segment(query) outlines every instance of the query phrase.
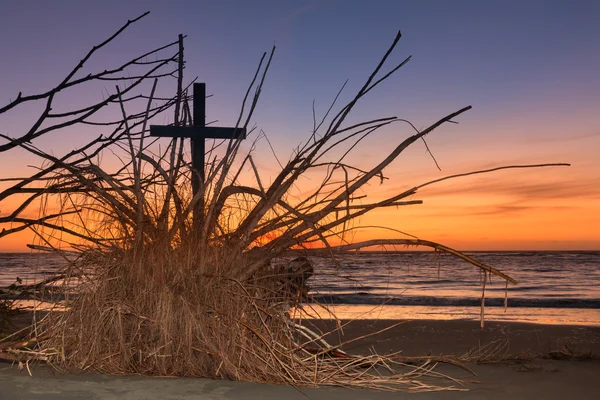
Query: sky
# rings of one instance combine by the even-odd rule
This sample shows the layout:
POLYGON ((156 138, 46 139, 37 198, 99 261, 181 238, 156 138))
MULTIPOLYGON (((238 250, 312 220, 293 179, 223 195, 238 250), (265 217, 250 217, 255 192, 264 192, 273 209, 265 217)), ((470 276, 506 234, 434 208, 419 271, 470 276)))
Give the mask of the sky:
MULTIPOLYGON (((385 171, 389 179, 382 185, 373 181, 368 188, 369 197, 385 196, 446 175, 513 164, 572 163, 570 167, 504 171, 453 180, 425 188, 414 199, 423 199, 423 205, 381 210, 356 222, 358 226, 380 226, 399 230, 463 250, 600 250, 600 73, 600 1, 367 1, 320 0, 274 1, 53 1, 1 0, 0 9, 0 107, 16 97, 17 93, 34 94, 54 87, 90 49, 131 19, 148 10, 152 13, 128 29, 115 45, 99 54, 98 62, 128 59, 129 54, 175 41, 179 33, 185 34, 186 78, 208 83, 207 120, 218 120, 223 127, 234 124, 246 89, 263 52, 275 45, 277 49, 253 123, 266 132, 278 156, 287 160, 294 147, 307 139, 313 124, 312 105, 314 100, 317 115, 323 115, 345 80, 349 80, 341 99, 350 100, 372 71, 400 29, 403 36, 390 61, 392 65, 411 55, 413 59, 386 83, 361 100, 352 119, 361 120, 392 116, 408 119, 420 129, 465 106, 474 108, 428 136, 427 142, 443 171, 439 171, 421 143, 413 146, 385 171)), ((406 126, 394 125, 377 133, 352 159, 362 167, 373 166, 411 132, 406 126)), ((37 116, 35 109, 27 108, 9 115, 0 115, 0 133, 18 136, 37 116)), ((40 141, 57 153, 65 152, 92 133, 68 131, 40 141)), ((19 151, 0 155, 0 177, 25 175, 30 170, 19 151)), ((277 165, 264 141, 257 148, 257 164, 268 176, 275 173, 277 165)), ((357 229, 354 240, 401 237, 388 228, 357 229)), ((25 234, 0 239, 0 251, 25 250, 29 237, 25 234)), ((66 106, 101 96, 99 92, 82 92, 64 101, 66 106)))

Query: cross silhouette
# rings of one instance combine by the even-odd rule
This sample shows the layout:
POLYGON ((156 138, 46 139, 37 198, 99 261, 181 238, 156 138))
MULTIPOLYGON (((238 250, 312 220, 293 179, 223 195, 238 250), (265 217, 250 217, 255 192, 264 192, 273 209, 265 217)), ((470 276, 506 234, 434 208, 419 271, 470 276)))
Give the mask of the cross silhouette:
POLYGON ((206 127, 205 113, 206 83, 194 83, 193 88, 193 126, 166 126, 150 125, 150 136, 156 137, 187 138, 191 138, 192 160, 192 188, 194 196, 197 194, 200 188, 200 183, 204 182, 205 176, 204 166, 205 144, 205 139, 245 139, 246 135, 246 128, 206 127))

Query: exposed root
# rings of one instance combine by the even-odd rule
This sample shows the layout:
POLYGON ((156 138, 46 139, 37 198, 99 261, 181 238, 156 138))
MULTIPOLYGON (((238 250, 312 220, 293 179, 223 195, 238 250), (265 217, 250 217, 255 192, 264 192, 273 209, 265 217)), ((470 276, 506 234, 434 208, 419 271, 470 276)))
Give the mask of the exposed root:
MULTIPOLYGON (((207 171, 196 171, 179 137, 159 147, 148 140, 148 125, 157 115, 175 108, 173 124, 180 127, 193 125, 189 94, 183 83, 183 35, 176 41, 141 55, 124 64, 72 80, 96 50, 106 46, 143 15, 131 21, 88 53, 56 88, 40 95, 20 96, 0 110, 0 114, 31 101, 42 100, 47 105, 31 131, 16 138, 1 135, 0 153, 17 148, 40 161, 35 173, 0 191, 0 198, 18 197, 14 210, 0 216, 0 223, 11 223, 11 228, 0 231, 0 237, 30 228, 44 247, 63 255, 70 266, 61 276, 64 311, 52 311, 36 326, 29 340, 5 342, 0 349, 0 359, 21 361, 27 368, 29 360, 44 360, 60 370, 94 370, 110 374, 174 375, 310 386, 325 385, 386 390, 466 390, 461 382, 434 370, 438 363, 449 363, 468 370, 461 360, 439 357, 406 358, 398 355, 351 355, 325 341, 323 335, 293 321, 288 313, 306 297, 305 281, 311 272, 303 261, 282 269, 272 262, 291 250, 319 247, 335 260, 337 251, 366 245, 347 243, 352 222, 375 209, 422 204, 413 198, 420 188, 444 180, 509 168, 547 167, 553 164, 507 166, 443 177, 382 198, 363 200, 373 179, 385 181, 384 170, 410 146, 472 108, 468 105, 419 130, 406 120, 393 116, 352 123, 348 117, 365 96, 410 61, 408 57, 382 74, 385 64, 401 38, 400 31, 356 95, 334 115, 326 114, 308 138, 273 177, 261 178, 251 154, 240 155, 241 138, 206 147, 207 171), (64 155, 36 147, 32 140, 66 126, 81 126, 99 110, 118 105, 122 120, 93 123, 114 130, 64 155), (51 125, 53 95, 77 85, 108 80, 122 82, 107 98, 94 105, 62 114, 59 122, 51 125), (406 125, 412 134, 400 138, 374 167, 364 169, 349 165, 347 159, 372 133, 393 123, 406 125), (169 97, 156 95, 157 81, 177 75, 177 95, 169 97), (298 197, 299 182, 309 174, 316 187, 298 197), (147 101, 145 109, 131 113, 135 99, 147 101), (104 155, 112 161, 100 165, 104 155), (131 74, 132 65, 143 69, 131 74)), ((268 57, 264 53, 243 101, 236 128, 247 129, 259 100, 275 48, 268 57)), ((458 256, 480 269, 516 284, 514 279, 455 250, 437 243, 416 239, 394 239, 408 245, 423 245, 458 256)), ((479 351, 479 359, 494 359, 502 348, 479 351)), ((37 292, 41 285, 21 289, 37 292)))

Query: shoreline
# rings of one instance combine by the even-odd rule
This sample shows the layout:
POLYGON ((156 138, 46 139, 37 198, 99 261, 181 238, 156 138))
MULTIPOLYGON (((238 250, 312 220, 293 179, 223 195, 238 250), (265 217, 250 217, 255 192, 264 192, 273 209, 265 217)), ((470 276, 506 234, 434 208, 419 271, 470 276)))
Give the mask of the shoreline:
MULTIPOLYGON (((543 324, 526 322, 486 321, 482 329, 478 320, 462 319, 443 320, 427 319, 341 319, 316 319, 305 318, 292 320, 322 335, 330 345, 337 346, 350 353, 369 354, 374 351, 380 354, 398 353, 408 356, 441 355, 458 357, 470 352, 487 348, 492 344, 503 346, 502 355, 507 356, 519 355, 534 358, 548 358, 549 353, 566 351, 571 353, 572 358, 590 358, 600 360, 600 326, 543 324)), ((0 344, 3 337, 31 326, 34 316, 38 322, 46 315, 48 311, 21 311, 10 319, 9 325, 0 332, 0 344)))
MULTIPOLYGON (((328 309, 334 311, 338 319, 353 319, 416 320, 429 321, 434 320, 455 321, 462 320, 475 321, 479 323, 481 312, 480 306, 390 305, 350 304, 326 304, 328 309)), ((504 307, 485 306, 485 322, 524 323, 542 325, 566 325, 600 327, 600 310, 587 308, 554 308, 532 307, 508 307, 506 313, 504 307)), ((326 317, 331 314, 323 307, 315 304, 305 304, 302 309, 310 316, 320 315, 326 317)))
MULTIPOLYGON (((508 341, 510 345, 510 353, 522 353, 527 351, 533 354, 543 355, 550 351, 559 350, 565 345, 578 354, 590 353, 594 357, 600 359, 600 326, 589 325, 547 324, 524 322, 486 320, 483 329, 478 320, 466 319, 404 319, 368 318, 356 319, 340 318, 336 319, 328 318, 319 319, 304 318, 293 321, 322 334, 325 340, 336 346, 351 341, 351 346, 343 349, 361 352, 374 349, 382 354, 399 351, 409 356, 432 354, 459 356, 477 347, 485 346, 493 342, 508 341)), ((48 312, 44 311, 21 311, 9 319, 9 326, 0 332, 0 337, 23 329, 31 325, 34 318, 39 322, 48 312)))

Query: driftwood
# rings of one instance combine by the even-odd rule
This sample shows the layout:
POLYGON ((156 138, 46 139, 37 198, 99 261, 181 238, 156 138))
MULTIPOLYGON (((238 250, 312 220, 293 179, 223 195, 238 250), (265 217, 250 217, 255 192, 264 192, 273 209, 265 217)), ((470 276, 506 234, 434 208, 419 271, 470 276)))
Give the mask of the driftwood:
POLYGON ((309 288, 307 282, 310 277, 314 274, 314 269, 309 260, 305 257, 298 257, 290 261, 287 266, 283 266, 276 270, 274 274, 278 275, 282 294, 294 296, 294 304, 302 303, 308 296, 309 288))
MULTIPOLYGON (((311 297, 306 282, 314 271, 306 259, 297 259, 281 269, 271 267, 272 261, 295 249, 325 252, 335 259, 336 252, 366 245, 347 243, 350 226, 357 218, 382 207, 419 205, 422 201, 412 199, 422 187, 442 180, 504 168, 544 167, 557 164, 508 166, 445 177, 375 201, 367 201, 363 189, 373 180, 386 181, 384 170, 411 145, 425 141, 425 137, 472 108, 467 105, 419 131, 405 119, 389 116, 351 124, 347 121, 358 103, 410 60, 410 56, 383 73, 384 67, 401 37, 399 33, 356 95, 335 114, 329 109, 320 121, 315 116, 313 132, 271 179, 262 178, 251 153, 242 154, 240 140, 211 142, 205 158, 210 162, 197 194, 192 194, 190 164, 181 138, 155 144, 148 136, 149 120, 172 110, 174 126, 193 124, 184 77, 183 38, 110 69, 76 78, 87 61, 145 13, 93 48, 53 90, 36 95, 22 96, 0 109, 0 116, 30 101, 45 101, 45 109, 29 131, 15 136, 1 135, 0 153, 18 148, 39 159, 39 168, 30 177, 0 177, 7 186, 0 191, 0 200, 22 198, 16 207, 0 215, 0 223, 12 224, 0 232, 0 238, 30 228, 41 245, 61 253, 63 249, 74 252, 62 277, 65 285, 79 294, 68 300, 67 311, 50 313, 37 328, 40 337, 26 346, 13 343, 1 353, 33 358, 42 357, 58 369, 93 370, 114 374, 127 373, 168 376, 179 375, 310 386, 327 385, 361 388, 424 390, 465 389, 455 381, 432 370, 443 359, 421 358, 416 366, 389 356, 351 356, 324 341, 323 334, 291 320, 288 311, 311 297), (414 129, 414 134, 398 140, 374 167, 363 168, 346 163, 347 155, 368 141, 369 135, 391 124, 404 124, 414 129), (36 146, 37 140, 66 126, 103 126, 107 133, 62 156, 36 146), (96 81, 114 81, 121 84, 102 101, 67 112, 52 112, 53 99, 74 86, 96 81), (298 199, 295 191, 300 179, 312 172, 323 174, 315 188, 298 199), (107 107, 117 108, 123 117, 115 121, 94 121, 91 117, 107 107), (177 78, 177 93, 172 96, 159 95, 157 83, 171 77, 177 78), (117 168, 97 161, 104 156, 121 161, 117 168), (439 383, 427 385, 419 378, 433 376, 439 383), (200 210, 200 223, 193 223, 193 210, 200 210), (42 208, 41 217, 31 217, 31 209, 42 208), (382 376, 380 367, 393 372, 382 376), (132 111, 142 101, 146 107, 132 111)), ((244 98, 236 125, 255 135, 249 124, 259 101, 275 49, 262 57, 244 98)), ((465 259, 476 268, 514 283, 514 279, 453 249, 426 240, 400 238, 398 244, 430 246, 465 259)))

